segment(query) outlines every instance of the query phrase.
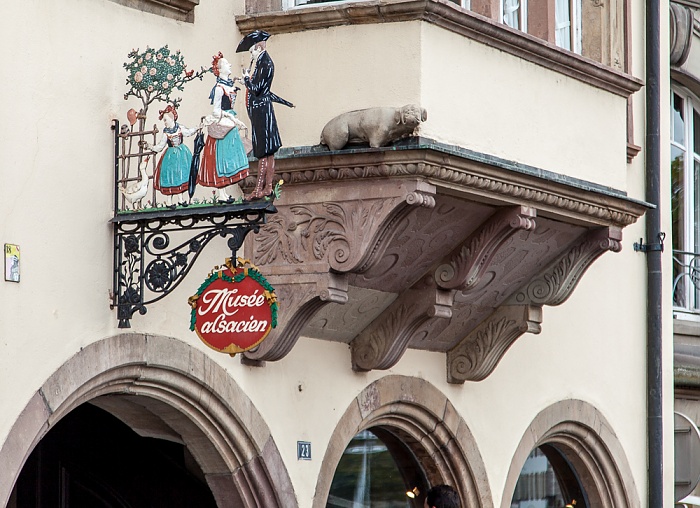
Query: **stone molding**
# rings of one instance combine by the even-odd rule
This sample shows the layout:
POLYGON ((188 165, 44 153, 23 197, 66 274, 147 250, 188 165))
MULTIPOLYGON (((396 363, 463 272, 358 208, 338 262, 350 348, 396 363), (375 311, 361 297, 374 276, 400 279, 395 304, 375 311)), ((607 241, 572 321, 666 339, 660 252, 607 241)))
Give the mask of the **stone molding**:
POLYGON ((640 89, 643 83, 640 79, 571 52, 563 50, 538 38, 464 9, 446 0, 390 0, 358 2, 324 5, 266 13, 252 14, 235 17, 240 32, 244 33, 257 29, 263 29, 274 34, 289 33, 347 25, 411 21, 417 20, 427 22, 508 53, 593 86, 626 98, 640 89))
POLYGON ((523 437, 516 449, 507 475, 500 508, 509 508, 521 470, 528 456, 535 447, 547 444, 553 445, 564 455, 576 472, 589 499, 590 506, 605 508, 641 508, 641 502, 631 469, 623 448, 612 427, 600 411, 585 401, 570 399, 557 402, 541 411, 523 433, 523 437))
POLYGON ((129 402, 138 399, 146 402, 140 406, 148 421, 162 420, 160 425, 176 433, 195 458, 219 506, 295 508, 297 504, 292 484, 270 431, 251 401, 226 371, 203 353, 174 338, 133 333, 114 336, 88 345, 58 368, 33 396, 11 429, 0 451, 0 462, 3 466, 3 473, 0 477, 0 505, 6 504, 18 475, 32 450, 53 425, 78 405, 103 397, 111 399, 106 405, 115 416, 128 424, 129 420, 119 413, 119 404, 127 404, 130 412, 136 405, 129 402), (157 407, 167 407, 167 411, 157 411, 157 407))
MULTIPOLYGON (((515 164, 505 167, 507 161, 497 160, 487 155, 470 153, 471 157, 447 157, 439 150, 425 149, 420 145, 402 150, 368 149, 361 152, 313 152, 301 156, 293 155, 276 160, 276 172, 289 185, 323 182, 395 177, 422 177, 435 186, 446 188, 476 197, 494 198, 516 204, 526 202, 531 206, 552 215, 592 222, 602 225, 613 225, 624 227, 633 223, 646 211, 648 205, 628 199, 623 195, 612 195, 593 188, 576 188, 563 182, 535 176, 547 173, 536 168, 528 168, 515 164)), ((419 143, 425 142, 422 138, 418 138, 419 143)))
POLYGON ((446 483, 458 489, 463 506, 478 508, 490 508, 494 506, 487 473, 476 441, 466 423, 444 394, 430 383, 420 378, 393 375, 382 378, 368 385, 350 404, 340 419, 331 437, 323 458, 311 508, 325 508, 336 467, 345 449, 353 437, 362 430, 376 428, 384 429, 400 437, 403 442, 420 461, 431 485, 446 483))
POLYGON ((200 0, 110 0, 116 3, 146 12, 176 19, 181 21, 194 22, 194 8, 199 5, 200 0))

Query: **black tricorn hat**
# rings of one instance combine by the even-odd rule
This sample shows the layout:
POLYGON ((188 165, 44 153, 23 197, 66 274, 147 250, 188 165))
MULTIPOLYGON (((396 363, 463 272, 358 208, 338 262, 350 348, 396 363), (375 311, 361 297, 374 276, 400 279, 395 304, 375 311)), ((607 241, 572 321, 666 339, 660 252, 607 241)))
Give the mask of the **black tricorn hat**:
POLYGON ((265 31, 261 30, 255 30, 242 38, 237 47, 236 53, 248 51, 251 47, 260 42, 266 41, 270 38, 270 34, 265 31))

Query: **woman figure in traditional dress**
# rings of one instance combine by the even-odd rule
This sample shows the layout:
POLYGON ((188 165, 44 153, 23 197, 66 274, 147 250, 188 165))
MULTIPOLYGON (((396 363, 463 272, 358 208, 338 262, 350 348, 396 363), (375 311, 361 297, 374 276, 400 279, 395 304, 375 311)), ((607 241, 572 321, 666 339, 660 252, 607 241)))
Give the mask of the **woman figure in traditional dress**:
POLYGON ((184 194, 188 189, 189 176, 192 157, 191 151, 183 142, 184 136, 191 136, 196 133, 197 129, 190 129, 177 123, 178 116, 177 111, 173 105, 168 105, 165 110, 160 111, 159 119, 164 122, 163 136, 157 144, 153 146, 146 144, 146 148, 158 153, 166 148, 156 167, 153 180, 155 189, 162 193, 166 198, 166 206, 173 206, 172 199, 174 195, 180 195, 177 203, 187 205, 187 199, 184 194))
MULTIPOLYGON (((237 119, 233 109, 238 89, 234 87, 234 81, 231 77, 231 66, 220 51, 213 59, 212 69, 217 78, 216 83, 211 92, 210 99, 213 106, 213 113, 204 118, 203 125, 208 127, 208 136, 202 154, 202 160, 198 175, 197 183, 207 187, 214 187, 218 189, 217 201, 233 201, 226 191, 227 186, 235 184, 248 176, 248 158, 239 133, 239 128, 247 128, 244 124, 237 119)), ((242 193, 239 187, 237 193, 240 197, 242 193)))

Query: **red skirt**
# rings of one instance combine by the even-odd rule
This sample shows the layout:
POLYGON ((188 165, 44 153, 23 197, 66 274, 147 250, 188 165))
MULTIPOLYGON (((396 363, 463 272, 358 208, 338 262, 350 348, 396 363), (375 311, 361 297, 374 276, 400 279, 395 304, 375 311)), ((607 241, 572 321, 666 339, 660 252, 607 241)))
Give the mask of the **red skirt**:
POLYGON ((211 137, 207 137, 203 151, 201 155, 201 164, 197 180, 197 184, 208 187, 222 188, 236 183, 246 178, 249 172, 248 168, 244 169, 229 177, 219 176, 217 172, 217 167, 216 152, 217 140, 211 137))

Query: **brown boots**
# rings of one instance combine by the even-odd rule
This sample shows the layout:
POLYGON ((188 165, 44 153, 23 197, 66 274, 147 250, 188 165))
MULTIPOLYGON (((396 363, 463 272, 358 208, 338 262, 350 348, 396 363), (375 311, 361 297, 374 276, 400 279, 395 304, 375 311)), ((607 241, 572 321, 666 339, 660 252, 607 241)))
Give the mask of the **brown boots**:
POLYGON ((263 198, 266 196, 271 195, 273 191, 274 171, 274 156, 270 155, 259 160, 257 181, 254 189, 250 194, 245 196, 245 199, 249 201, 263 198))

